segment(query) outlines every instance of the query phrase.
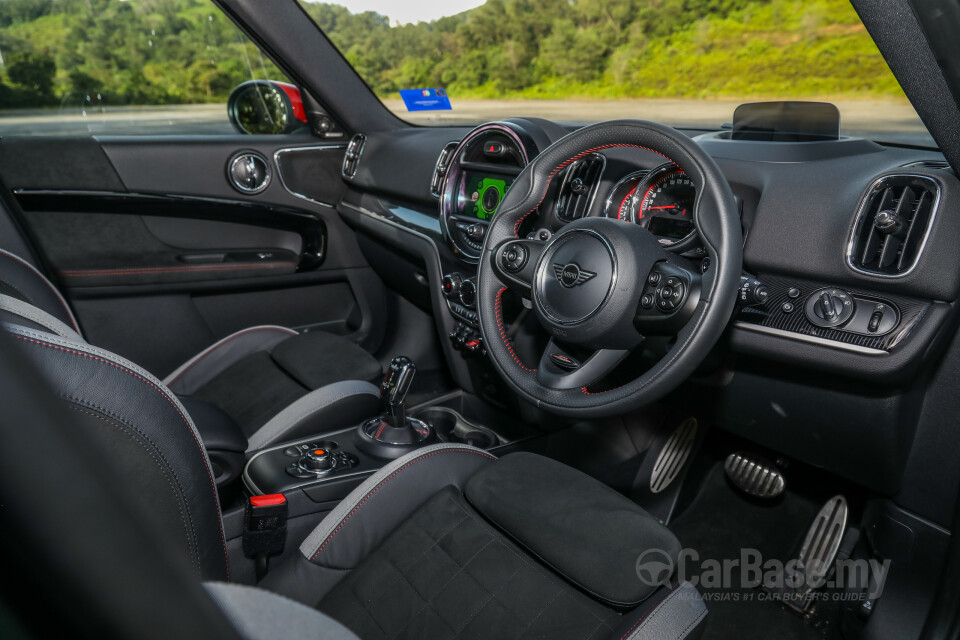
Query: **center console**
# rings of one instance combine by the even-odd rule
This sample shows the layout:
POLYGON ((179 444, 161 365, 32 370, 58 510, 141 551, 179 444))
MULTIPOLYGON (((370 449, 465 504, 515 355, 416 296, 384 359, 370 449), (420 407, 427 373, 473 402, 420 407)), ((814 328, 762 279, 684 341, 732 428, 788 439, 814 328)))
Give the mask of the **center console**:
POLYGON ((408 409, 405 400, 416 371, 415 363, 401 356, 391 362, 380 388, 383 413, 352 427, 286 443, 262 450, 250 458, 243 471, 243 482, 251 495, 300 493, 322 511, 323 503, 336 503, 388 462, 420 447, 436 443, 463 443, 489 450, 499 450, 531 434, 526 427, 474 397, 458 391, 425 404, 408 409), (486 425, 497 425, 495 430, 486 425))

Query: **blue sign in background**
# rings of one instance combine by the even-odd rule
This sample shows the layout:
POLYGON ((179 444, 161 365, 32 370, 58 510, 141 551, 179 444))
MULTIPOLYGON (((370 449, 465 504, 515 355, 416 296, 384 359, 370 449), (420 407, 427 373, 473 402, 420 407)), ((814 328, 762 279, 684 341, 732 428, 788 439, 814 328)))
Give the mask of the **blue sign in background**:
POLYGON ((451 110, 452 108, 450 101, 445 89, 439 88, 433 88, 431 89, 408 89, 399 91, 408 111, 451 110))

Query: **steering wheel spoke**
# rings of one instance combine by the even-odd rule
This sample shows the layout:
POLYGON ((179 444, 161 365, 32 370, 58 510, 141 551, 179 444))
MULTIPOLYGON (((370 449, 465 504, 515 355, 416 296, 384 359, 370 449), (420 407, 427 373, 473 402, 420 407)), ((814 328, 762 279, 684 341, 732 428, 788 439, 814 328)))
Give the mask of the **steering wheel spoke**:
POLYGON ((537 372, 537 380, 545 386, 560 390, 566 390, 586 387, 601 379, 609 373, 629 354, 629 350, 605 349, 595 350, 584 359, 577 358, 551 338, 541 357, 537 372))
POLYGON ((511 239, 500 244, 491 253, 490 259, 493 270, 498 280, 504 285, 520 294, 525 298, 531 298, 532 283, 537 262, 543 252, 546 243, 540 240, 520 239, 511 239))
POLYGON ((693 316, 701 297, 701 274, 668 261, 664 260, 655 263, 646 278, 646 282, 641 295, 633 325, 644 335, 673 335, 680 331, 693 316))

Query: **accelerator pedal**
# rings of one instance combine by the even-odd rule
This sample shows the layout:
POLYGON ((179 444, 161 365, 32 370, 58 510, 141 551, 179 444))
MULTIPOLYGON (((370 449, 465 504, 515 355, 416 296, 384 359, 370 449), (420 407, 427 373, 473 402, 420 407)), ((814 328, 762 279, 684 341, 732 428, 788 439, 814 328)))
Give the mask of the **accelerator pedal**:
MULTIPOLYGON (((814 592, 824 586, 835 567, 835 562, 843 544, 847 530, 848 506, 844 496, 838 495, 829 499, 816 516, 802 544, 796 564, 796 576, 788 580, 774 578, 763 585, 765 590, 776 594, 782 598, 782 602, 799 613, 804 614, 809 610, 814 600, 813 596, 814 592)), ((855 542, 855 536, 847 536, 849 542, 855 542)), ((859 533, 851 530, 851 534, 859 533)))
POLYGON ((757 455, 743 452, 729 454, 725 461, 724 469, 729 480, 741 491, 755 497, 772 499, 781 496, 785 489, 785 481, 783 473, 772 463, 757 455))

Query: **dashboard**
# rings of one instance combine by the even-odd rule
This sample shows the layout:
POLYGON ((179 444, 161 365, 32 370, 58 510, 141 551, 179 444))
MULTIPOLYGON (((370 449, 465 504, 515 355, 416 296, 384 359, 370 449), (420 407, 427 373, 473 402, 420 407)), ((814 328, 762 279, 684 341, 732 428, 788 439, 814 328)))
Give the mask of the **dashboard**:
MULTIPOLYGON (((855 137, 817 143, 735 140, 724 130, 686 131, 718 164, 738 201, 743 235, 743 275, 737 308, 715 350, 673 398, 680 406, 707 412, 702 418, 749 441, 779 451, 891 496, 910 473, 907 456, 930 395, 956 396, 949 363, 957 358, 955 338, 959 322, 960 276, 956 239, 960 237, 960 181, 938 151, 879 144, 855 137)), ((557 140, 577 128, 533 118, 518 118, 477 127, 419 127, 368 133, 346 160, 355 164, 344 176, 345 190, 336 210, 355 231, 369 263, 383 262, 380 278, 432 317, 452 379, 458 386, 499 407, 539 420, 518 403, 485 356, 484 337, 477 327, 474 279, 488 221, 524 167, 557 140), (482 151, 486 140, 503 142, 503 150, 482 151)), ((613 216, 625 224, 643 224, 680 257, 702 265, 708 255, 688 221, 691 192, 696 205, 696 189, 657 154, 638 149, 613 148, 578 160, 556 175, 537 211, 524 220, 522 234, 547 241, 570 220, 585 216, 613 216)), ((538 324, 522 300, 503 299, 504 330, 519 355, 543 353, 535 341, 538 324)), ((658 348, 652 338, 642 345, 643 350, 658 348)))
MULTIPOLYGON (((744 237, 744 274, 738 310, 732 321, 727 345, 736 352, 810 369, 894 386, 910 379, 960 297, 960 275, 951 238, 960 237, 960 217, 942 214, 957 203, 959 183, 938 152, 885 146, 854 138, 805 143, 733 140, 727 131, 688 132, 713 157, 724 172, 739 203, 744 237), (876 216, 883 212, 896 224, 911 223, 893 235, 877 231, 876 216)), ((532 117, 483 124, 473 129, 429 127, 366 136, 355 174, 346 177, 347 191, 339 209, 346 219, 408 251, 412 235, 426 241, 427 261, 437 264, 431 306, 453 320, 441 328, 448 334, 465 325, 456 346, 477 340, 473 279, 489 222, 522 169, 548 146, 573 129, 532 117)), ((556 176, 537 211, 522 222, 521 235, 547 240, 563 225, 584 216, 605 216, 646 227, 665 247, 706 269, 708 257, 691 218, 697 190, 688 177, 658 154, 638 149, 611 148, 576 160, 556 176)))
MULTIPOLYGON (((957 328, 960 280, 955 239, 960 237, 960 183, 938 152, 882 145, 854 138, 808 143, 735 140, 724 130, 686 132, 718 163, 737 199, 741 216, 744 271, 736 310, 715 353, 693 379, 694 397, 709 394, 717 423, 742 436, 883 491, 894 491, 904 463, 901 448, 918 407, 915 385, 922 383, 921 372, 944 353, 957 328)), ((516 118, 472 128, 425 127, 367 134, 347 157, 345 194, 337 206, 342 218, 362 236, 377 240, 366 252, 372 263, 388 251, 397 256, 379 276, 434 317, 452 376, 459 386, 505 408, 513 402, 484 356, 484 339, 476 323, 475 277, 487 226, 524 167, 555 141, 576 128, 532 118, 516 118)), ((612 148, 576 160, 556 175, 537 211, 523 220, 520 235, 547 241, 562 226, 583 216, 605 216, 646 227, 666 248, 703 269, 709 257, 690 218, 697 189, 683 173, 655 153, 633 148, 612 148)), ((516 318, 505 328, 519 354, 531 337, 521 321, 528 308, 504 295, 504 318, 516 318)))

